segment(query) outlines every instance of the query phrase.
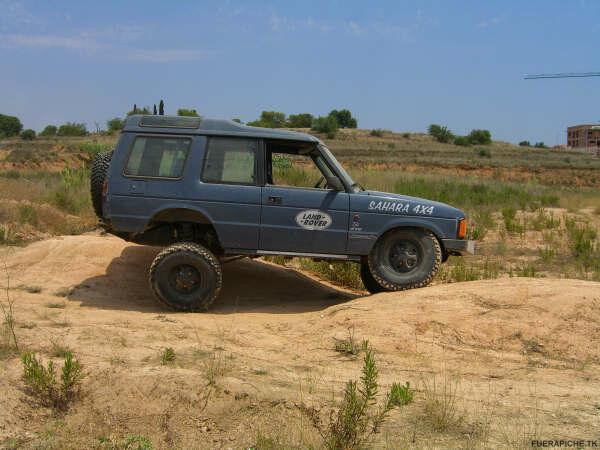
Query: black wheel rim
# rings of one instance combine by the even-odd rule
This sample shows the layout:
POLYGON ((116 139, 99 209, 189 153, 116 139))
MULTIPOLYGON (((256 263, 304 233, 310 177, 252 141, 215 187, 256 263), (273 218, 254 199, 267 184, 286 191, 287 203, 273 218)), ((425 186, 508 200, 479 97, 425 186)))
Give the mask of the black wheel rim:
POLYGON ((200 288, 202 280, 200 273, 194 266, 185 264, 183 265, 177 265, 170 270, 169 277, 169 283, 172 288, 178 292, 184 294, 191 294, 200 288))
POLYGON ((419 267, 419 266, 423 260, 423 252, 421 247, 417 242, 410 240, 397 240, 392 242, 391 242, 387 250, 387 256, 389 265, 395 272, 405 274, 411 272, 419 267))

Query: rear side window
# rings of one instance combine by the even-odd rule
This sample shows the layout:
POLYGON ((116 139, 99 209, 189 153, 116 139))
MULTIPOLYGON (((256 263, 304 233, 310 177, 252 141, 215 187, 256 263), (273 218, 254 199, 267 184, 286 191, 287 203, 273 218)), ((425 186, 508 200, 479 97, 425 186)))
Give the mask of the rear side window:
POLYGON ((147 177, 170 178, 179 178, 183 175, 183 170, 191 144, 191 139, 187 138, 171 137, 139 136, 135 138, 125 170, 125 175, 147 177))
POLYGON ((208 140, 202 176, 203 181, 211 183, 236 184, 245 184, 254 185, 256 184, 258 144, 256 140, 250 139, 226 138, 213 137, 208 140))

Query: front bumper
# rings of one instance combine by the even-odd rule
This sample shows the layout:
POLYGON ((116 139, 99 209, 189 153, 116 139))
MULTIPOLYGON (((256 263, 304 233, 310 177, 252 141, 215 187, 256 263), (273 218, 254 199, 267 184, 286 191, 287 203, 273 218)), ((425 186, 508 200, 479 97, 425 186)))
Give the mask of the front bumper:
POLYGON ((442 244, 447 252, 452 255, 460 255, 464 253, 468 253, 473 254, 475 253, 475 242, 477 242, 473 240, 455 239, 442 239, 442 244))

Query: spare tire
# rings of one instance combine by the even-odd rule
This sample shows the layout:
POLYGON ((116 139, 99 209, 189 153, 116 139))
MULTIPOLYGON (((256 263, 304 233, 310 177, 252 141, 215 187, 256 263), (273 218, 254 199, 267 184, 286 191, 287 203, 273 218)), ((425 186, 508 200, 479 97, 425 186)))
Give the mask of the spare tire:
POLYGON ((106 178, 112 157, 113 151, 107 152, 99 152, 94 158, 91 165, 91 170, 90 189, 92 202, 95 213, 101 219, 103 218, 102 203, 102 197, 103 185, 106 178))

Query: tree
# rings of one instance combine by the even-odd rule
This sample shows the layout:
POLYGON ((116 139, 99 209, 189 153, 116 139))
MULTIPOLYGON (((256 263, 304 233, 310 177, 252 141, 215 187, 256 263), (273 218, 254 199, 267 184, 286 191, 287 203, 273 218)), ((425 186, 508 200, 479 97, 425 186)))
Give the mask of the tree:
POLYGON ((440 143, 448 143, 454 139, 454 135, 446 126, 442 126, 437 124, 431 124, 428 129, 428 133, 433 137, 440 143))
POLYGON ((490 131, 481 129, 473 129, 469 135, 469 139, 472 144, 488 145, 492 143, 492 140, 490 131))
POLYGON ((351 112, 347 109, 337 110, 333 109, 329 114, 330 116, 334 117, 337 121, 339 128, 357 128, 357 120, 353 117, 351 112))
POLYGON ((527 140, 519 142, 519 146, 526 147, 530 147, 531 145, 532 144, 528 141, 527 140))
POLYGON ((298 114, 293 114, 289 115, 287 122, 287 127, 294 128, 310 128, 312 125, 313 118, 312 114, 306 113, 300 113, 298 114))
POLYGON ((40 134, 40 136, 49 137, 56 136, 57 132, 57 127, 53 125, 47 125, 42 131, 40 134))
POLYGON ((125 123, 125 121, 118 117, 114 117, 116 118, 109 119, 107 122, 107 129, 109 133, 119 132, 123 127, 125 123))
POLYGON ((199 115, 195 109, 191 109, 181 108, 177 110, 177 115, 180 116, 199 117, 199 115))
POLYGON ((34 140, 36 136, 36 132, 32 129, 26 129, 22 131, 20 135, 23 140, 34 140))
POLYGON ((88 134, 85 124, 81 123, 67 122, 59 127, 57 134, 60 136, 84 136, 88 134))
POLYGON ((536 142, 534 146, 536 148, 548 148, 546 144, 543 142, 536 142))
POLYGON ((286 117, 285 113, 281 112, 273 111, 262 111, 261 114, 260 119, 248 123, 248 125, 253 126, 271 128, 280 128, 286 126, 286 117))
POLYGON ((148 115, 150 114, 150 110, 149 107, 138 108, 137 105, 134 105, 134 109, 128 112, 127 115, 127 116, 134 115, 148 115))
POLYGON ((164 101, 161 99, 159 103, 159 115, 164 115, 164 101))
POLYGON ((153 106, 153 115, 157 115, 157 107, 155 103, 153 106))
POLYGON ((321 133, 325 133, 329 139, 333 139, 338 131, 339 126, 337 121, 333 115, 329 115, 327 116, 322 116, 314 119, 312 125, 312 130, 321 133))
POLYGON ((469 137, 470 136, 456 136, 453 143, 456 145, 461 146, 470 146, 472 143, 469 137))
POLYGON ((23 125, 17 117, 0 114, 0 135, 5 137, 9 137, 19 135, 23 128, 23 125))
POLYGON ((233 118, 232 121, 242 124, 242 123, 241 119, 237 118, 233 118))

